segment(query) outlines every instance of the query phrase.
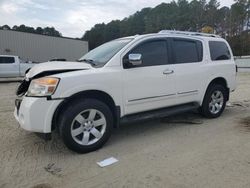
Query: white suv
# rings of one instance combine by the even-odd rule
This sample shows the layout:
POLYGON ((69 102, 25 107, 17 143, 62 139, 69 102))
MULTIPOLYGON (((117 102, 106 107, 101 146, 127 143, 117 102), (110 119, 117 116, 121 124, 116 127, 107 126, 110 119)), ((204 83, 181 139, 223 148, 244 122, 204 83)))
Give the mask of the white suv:
POLYGON ((205 117, 215 118, 221 115, 229 98, 229 92, 236 89, 236 68, 231 49, 227 42, 218 36, 200 33, 173 31, 162 31, 156 34, 139 35, 117 39, 100 46, 86 54, 77 62, 50 62, 37 65, 26 74, 25 79, 19 87, 16 94, 20 97, 16 100, 15 117, 23 129, 48 135, 57 128, 63 140, 68 148, 80 153, 90 152, 99 148, 107 141, 111 134, 113 128, 124 122, 142 120, 150 118, 163 117, 189 110, 198 109, 205 117))

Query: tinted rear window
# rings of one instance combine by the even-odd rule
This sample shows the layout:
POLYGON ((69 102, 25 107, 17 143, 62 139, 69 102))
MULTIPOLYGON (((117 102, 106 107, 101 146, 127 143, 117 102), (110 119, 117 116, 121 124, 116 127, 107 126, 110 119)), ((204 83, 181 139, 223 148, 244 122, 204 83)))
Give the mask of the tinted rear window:
POLYGON ((198 62, 202 61, 202 57, 203 51, 202 44, 200 41, 183 39, 174 39, 173 44, 173 48, 174 50, 176 63, 189 63, 198 62))
POLYGON ((227 60, 231 59, 231 55, 227 45, 225 42, 217 41, 209 41, 209 45, 211 58, 213 61, 223 60, 227 60))
POLYGON ((0 64, 3 64, 14 63, 15 61, 14 57, 0 57, 0 64))

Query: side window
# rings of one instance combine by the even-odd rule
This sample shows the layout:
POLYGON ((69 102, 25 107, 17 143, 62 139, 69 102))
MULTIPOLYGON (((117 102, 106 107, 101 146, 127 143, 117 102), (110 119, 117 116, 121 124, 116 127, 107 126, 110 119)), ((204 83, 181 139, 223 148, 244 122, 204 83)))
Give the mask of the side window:
POLYGON ((211 56, 212 61, 224 60, 228 60, 231 59, 231 55, 227 45, 225 42, 217 41, 209 41, 210 54, 211 56))
POLYGON ((175 61, 177 64, 184 63, 189 63, 200 62, 202 61, 203 51, 202 43, 200 41, 185 39, 173 39, 173 48, 175 56, 175 61))
POLYGON ((10 64, 15 62, 15 61, 14 57, 11 57, 4 56, 0 57, 0 64, 10 64))
POLYGON ((142 55, 142 65, 138 66, 140 67, 151 66, 161 65, 165 65, 168 63, 167 46, 167 42, 163 40, 158 40, 156 41, 151 41, 143 43, 133 49, 128 53, 130 54, 134 54, 138 53, 142 55))

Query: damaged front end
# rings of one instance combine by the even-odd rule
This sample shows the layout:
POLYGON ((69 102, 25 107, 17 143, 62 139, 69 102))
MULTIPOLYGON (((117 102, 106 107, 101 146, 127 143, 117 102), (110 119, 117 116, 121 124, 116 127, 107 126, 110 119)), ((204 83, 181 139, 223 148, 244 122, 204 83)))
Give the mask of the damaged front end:
POLYGON ((19 97, 22 97, 28 90, 31 80, 28 80, 28 81, 24 79, 18 87, 16 91, 16 95, 19 97))
MULTIPOLYGON (((57 74, 58 74, 76 71, 88 70, 92 68, 91 66, 85 63, 73 62, 51 62, 47 63, 42 63, 37 65, 33 67, 28 71, 26 73, 24 79, 18 87, 16 91, 17 97, 15 101, 15 110, 14 115, 16 119, 23 128, 24 126, 27 131, 30 127, 29 126, 25 127, 25 123, 24 119, 28 116, 25 117, 23 110, 27 105, 23 104, 25 100, 29 102, 29 97, 41 97, 45 98, 53 94, 56 89, 58 84, 59 84, 60 78, 54 77, 50 77, 57 74), (47 81, 48 86, 45 90, 50 93, 45 93, 33 93, 35 92, 44 89, 44 87, 35 87, 37 86, 46 84, 45 81, 47 81), (54 91, 52 91, 52 86, 54 86, 54 91), (54 81, 57 80, 57 82, 54 81)), ((38 135, 41 136, 47 140, 51 138, 50 133, 43 133, 38 135)), ((36 118, 33 115, 33 125, 36 118)), ((32 101, 34 99, 30 99, 32 101)), ((39 130, 38 132, 43 130, 39 130)))
MULTIPOLYGON (((16 95, 19 97, 21 97, 26 94, 29 88, 30 84, 32 80, 48 76, 54 75, 56 74, 70 72, 75 71, 79 71, 79 69, 69 69, 67 70, 57 70, 45 71, 40 73, 36 75, 31 78, 29 78, 25 77, 25 78, 18 87, 16 91, 16 95)), ((82 70, 84 70, 83 68, 82 70)))

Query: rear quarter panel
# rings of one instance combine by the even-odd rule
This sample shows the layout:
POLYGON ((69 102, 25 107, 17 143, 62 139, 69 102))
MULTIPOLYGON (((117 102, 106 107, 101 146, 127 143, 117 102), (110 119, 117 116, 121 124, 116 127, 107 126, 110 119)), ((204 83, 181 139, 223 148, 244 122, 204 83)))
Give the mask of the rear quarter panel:
POLYGON ((227 87, 228 87, 230 91, 234 91, 236 88, 236 68, 232 51, 228 43, 223 39, 219 39, 215 38, 216 39, 211 39, 206 41, 206 46, 207 46, 206 50, 208 51, 204 52, 208 54, 207 58, 207 62, 205 63, 204 68, 205 69, 207 73, 206 74, 207 80, 204 84, 203 92, 202 93, 204 94, 199 102, 202 103, 207 88, 212 81, 217 78, 223 78, 225 79, 227 83, 227 87), (226 43, 230 52, 231 56, 231 59, 229 60, 224 60, 212 61, 211 58, 209 47, 209 41, 221 41, 226 43))

